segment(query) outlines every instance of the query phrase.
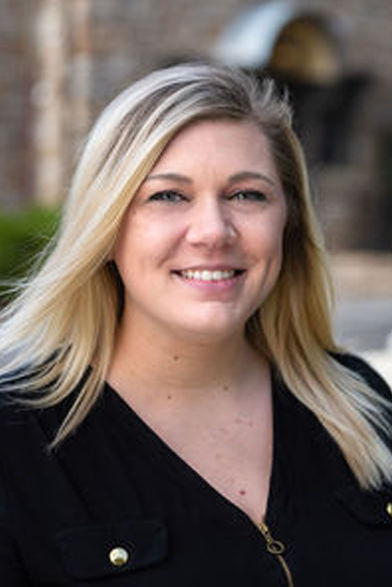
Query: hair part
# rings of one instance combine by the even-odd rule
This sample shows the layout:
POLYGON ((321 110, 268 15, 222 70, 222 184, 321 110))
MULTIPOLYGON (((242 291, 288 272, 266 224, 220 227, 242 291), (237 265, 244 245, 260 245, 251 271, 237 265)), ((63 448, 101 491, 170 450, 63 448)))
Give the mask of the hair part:
POLYGON ((386 479, 392 480, 392 457, 376 431, 387 428, 384 404, 362 380, 336 362, 330 352, 337 350, 332 336, 330 312, 331 290, 322 240, 311 202, 307 170, 301 146, 291 126, 291 110, 286 96, 279 96, 271 79, 261 82, 238 70, 214 64, 182 64, 154 72, 126 89, 107 106, 92 129, 75 173, 54 248, 42 267, 23 287, 18 297, 3 311, 0 329, 0 352, 12 357, 0 370, 3 390, 14 392, 22 402, 44 407, 57 404, 78 388, 79 392, 53 442, 55 447, 78 427, 96 401, 103 387, 110 362, 117 328, 121 315, 122 283, 110 258, 122 220, 136 192, 171 139, 184 127, 199 120, 214 119, 249 120, 257 124, 266 137, 274 157, 287 201, 288 216, 284 234, 282 269, 275 287, 260 309, 249 319, 246 331, 251 344, 267 357, 278 370, 291 392, 314 413, 337 443, 362 487, 377 487, 386 479), (22 372, 21 378, 9 373, 22 372))

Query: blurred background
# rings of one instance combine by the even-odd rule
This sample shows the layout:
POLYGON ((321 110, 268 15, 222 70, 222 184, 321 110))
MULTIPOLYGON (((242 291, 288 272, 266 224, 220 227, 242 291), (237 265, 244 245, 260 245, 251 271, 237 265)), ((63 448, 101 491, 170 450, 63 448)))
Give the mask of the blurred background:
POLYGON ((338 340, 363 355, 392 382, 392 3, 388 0, 281 0, 258 2, 249 0, 56 0, 0 0, 0 279, 21 275, 28 267, 30 257, 40 249, 55 228, 75 163, 88 128, 102 107, 124 87, 153 68, 181 61, 209 57, 249 70, 259 76, 270 75, 289 89, 295 112, 295 126, 303 142, 309 163, 316 207, 326 235, 337 292, 336 327, 338 340))

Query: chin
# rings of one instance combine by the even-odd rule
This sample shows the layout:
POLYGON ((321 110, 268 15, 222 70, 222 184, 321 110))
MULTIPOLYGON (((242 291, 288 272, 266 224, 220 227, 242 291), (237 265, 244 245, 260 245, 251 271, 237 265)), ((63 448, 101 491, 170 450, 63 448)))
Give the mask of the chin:
POLYGON ((216 315, 207 319, 201 319, 192 323, 183 324, 181 329, 185 338, 190 340, 213 344, 226 341, 236 336, 241 336, 245 331, 245 321, 237 322, 233 323, 233 320, 221 320, 216 315))

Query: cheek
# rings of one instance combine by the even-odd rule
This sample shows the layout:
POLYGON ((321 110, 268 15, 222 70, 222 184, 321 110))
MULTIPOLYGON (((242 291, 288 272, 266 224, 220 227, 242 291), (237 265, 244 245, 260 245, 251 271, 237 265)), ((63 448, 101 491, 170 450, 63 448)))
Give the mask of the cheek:
POLYGON ((141 253, 138 243, 142 245, 143 241, 138 234, 137 223, 134 215, 130 216, 124 219, 124 220, 117 238, 113 253, 113 258, 124 282, 126 282, 128 277, 136 267, 141 253))
POLYGON ((271 245, 271 249, 276 251, 276 254, 281 258, 283 251, 284 232, 287 220, 287 216, 286 205, 280 211, 280 213, 273 217, 269 225, 269 241, 271 245))
POLYGON ((283 246, 284 222, 273 222, 271 219, 271 222, 263 222, 261 226, 257 226, 250 230, 247 231, 247 241, 251 253, 262 260, 262 259, 275 258, 279 261, 282 258, 283 246))
POLYGON ((173 233, 170 222, 161 222, 145 221, 145 219, 137 214, 135 214, 125 222, 120 232, 114 251, 113 257, 123 278, 125 278, 137 269, 139 274, 151 268, 157 267, 165 260, 171 251, 174 242, 173 233))
POLYGON ((130 252, 133 248, 132 244, 132 240, 128 232, 123 228, 120 232, 115 245, 113 253, 113 258, 122 277, 124 277, 123 273, 124 273, 126 269, 127 263, 130 257, 130 252))

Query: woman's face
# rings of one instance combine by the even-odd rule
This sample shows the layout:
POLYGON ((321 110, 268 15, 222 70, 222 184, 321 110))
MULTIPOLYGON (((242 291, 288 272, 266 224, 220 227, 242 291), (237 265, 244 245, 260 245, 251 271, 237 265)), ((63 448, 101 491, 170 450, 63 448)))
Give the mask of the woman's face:
POLYGON ((220 120, 196 122, 180 132, 170 143, 136 194, 123 221, 114 253, 114 258, 125 286, 125 311, 128 324, 150 329, 152 336, 159 331, 197 340, 223 340, 236 334, 243 335, 246 321, 263 302, 274 287, 281 267, 283 233, 286 220, 286 203, 281 183, 265 137, 256 124, 243 121, 220 120))

